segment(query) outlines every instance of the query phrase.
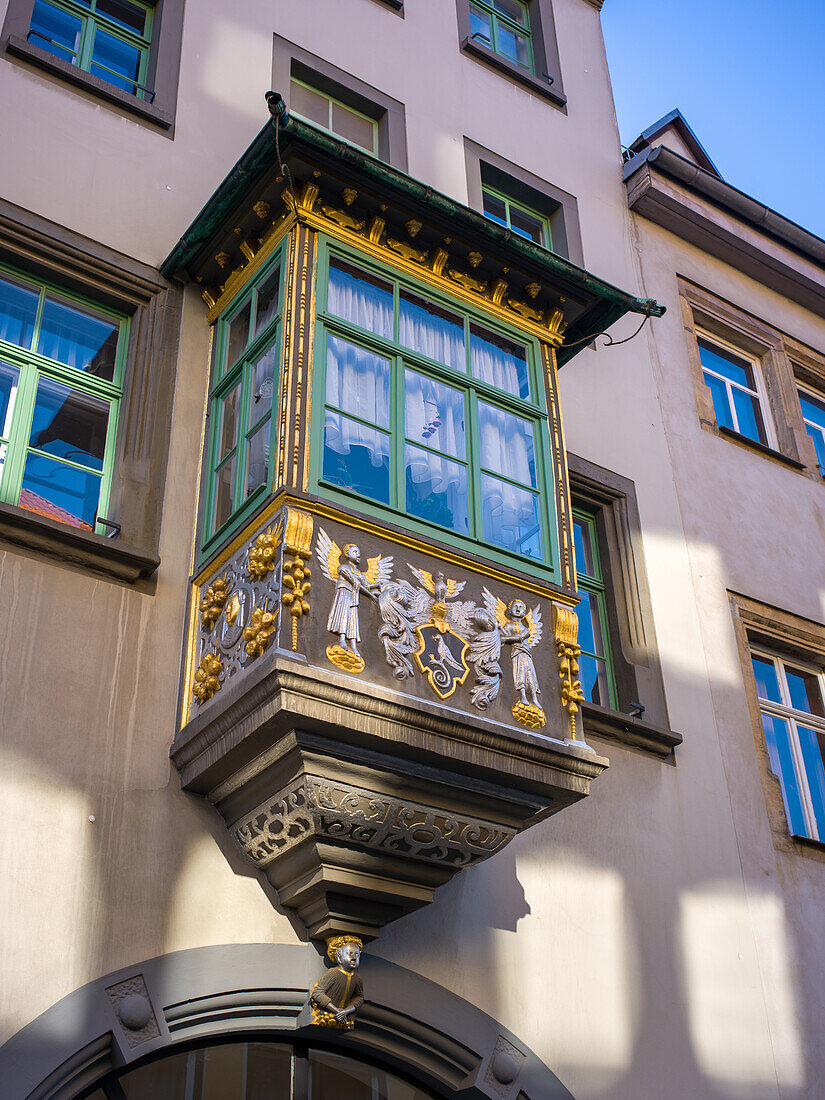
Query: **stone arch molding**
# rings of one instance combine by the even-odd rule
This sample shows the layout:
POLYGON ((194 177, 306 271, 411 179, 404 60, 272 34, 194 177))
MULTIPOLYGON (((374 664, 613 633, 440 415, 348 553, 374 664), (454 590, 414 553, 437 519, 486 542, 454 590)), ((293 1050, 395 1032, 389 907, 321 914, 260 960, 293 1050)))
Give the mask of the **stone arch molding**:
POLYGON ((176 1045, 238 1035, 319 1042, 355 1057, 366 1055, 417 1079, 449 1100, 575 1100, 553 1072, 518 1039, 486 1014, 444 988, 388 961, 364 956, 361 968, 368 997, 353 1033, 327 1033, 306 1023, 305 1001, 322 965, 312 945, 248 944, 197 948, 161 956, 107 975, 70 993, 16 1034, 0 1050, 0 1079, 6 1100, 70 1100, 111 1072, 152 1054, 172 1053, 176 1045))

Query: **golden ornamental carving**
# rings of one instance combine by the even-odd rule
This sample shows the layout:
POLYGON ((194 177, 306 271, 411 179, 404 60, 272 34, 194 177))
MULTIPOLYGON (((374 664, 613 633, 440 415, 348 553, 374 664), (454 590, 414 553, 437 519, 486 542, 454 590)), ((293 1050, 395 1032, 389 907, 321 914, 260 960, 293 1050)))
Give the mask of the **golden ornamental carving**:
POLYGON ((250 577, 257 580, 264 578, 268 573, 274 570, 277 551, 281 544, 282 522, 281 520, 275 528, 270 528, 258 535, 248 554, 247 565, 247 572, 250 577))
POLYGON ((292 651, 298 651, 298 619, 310 611, 309 595, 311 585, 311 572, 308 561, 311 556, 311 546, 313 530, 313 516, 290 508, 287 511, 285 550, 292 557, 284 558, 282 580, 283 585, 282 602, 289 608, 292 619, 292 651))
POLYGON ((487 283, 476 279, 471 276, 451 268, 446 270, 449 278, 469 290, 479 294, 486 294, 487 287, 487 283))
POLYGON ((216 262, 221 269, 225 269, 232 262, 232 258, 230 254, 222 250, 221 252, 217 253, 214 258, 216 262))
POLYGON ((579 708, 585 697, 580 683, 578 658, 582 648, 577 644, 578 617, 572 609, 554 604, 553 609, 554 632, 559 660, 559 672, 561 683, 561 699, 562 705, 569 715, 571 726, 571 740, 576 740, 576 718, 579 708))
POLYGON ((427 259, 427 253, 404 242, 391 238, 387 238, 386 242, 386 246, 390 249, 408 260, 421 264, 425 263, 427 259))
POLYGON ((526 291, 531 300, 535 300, 541 289, 541 285, 536 282, 532 282, 525 287, 526 291))
POLYGON ((502 303, 508 289, 508 284, 505 280, 498 278, 494 284, 491 293, 491 299, 493 303, 500 306, 502 303))
POLYGON ((370 223, 368 231, 368 238, 372 244, 379 244, 385 227, 385 220, 375 215, 370 223))
POLYGON ((233 626, 241 607, 241 602, 238 593, 234 592, 227 602, 224 614, 228 626, 233 626))
POLYGON ((256 253, 257 249, 253 241, 246 240, 242 240, 239 245, 240 250, 246 259, 250 261, 253 259, 256 253))
POLYGON ((567 323, 564 318, 563 309, 557 308, 550 312, 547 321, 547 328, 553 336, 561 338, 567 327, 567 323))
POLYGON ((269 203, 264 201, 259 201, 254 204, 253 209, 254 213, 258 216, 259 219, 264 220, 268 218, 271 212, 271 207, 269 203))
POLYGON ((483 255, 477 251, 471 251, 466 258, 472 268, 477 268, 483 260, 483 255))
POLYGON ((338 644, 326 647, 326 655, 330 662, 346 672, 354 674, 359 674, 364 671, 365 665, 363 657, 359 654, 354 654, 348 649, 338 644))
POLYGON ((327 647, 326 654, 331 663, 348 672, 360 673, 366 667, 357 647, 360 639, 359 605, 362 592, 376 602, 383 585, 390 581, 393 562, 392 557, 378 555, 367 560, 367 570, 361 571, 361 552, 359 546, 348 543, 342 548, 320 527, 316 547, 316 552, 321 572, 335 587, 334 596, 327 623, 327 630, 337 637, 337 643, 327 647))
POLYGON ((544 310, 536 309, 526 303, 515 300, 508 297, 507 303, 511 309, 527 320, 540 324, 544 317, 544 310))
POLYGON ((210 310, 215 306, 217 299, 211 289, 207 288, 202 291, 202 299, 210 310))
POLYGON ((328 218, 344 228, 357 232, 362 231, 366 225, 366 219, 358 219, 352 216, 345 211, 336 209, 325 204, 321 204, 320 209, 328 218))
POLYGON ((405 227, 410 237, 414 239, 422 227, 422 223, 415 219, 411 219, 405 223, 405 227))
POLYGON ((439 248, 434 253, 431 264, 431 269, 435 275, 440 276, 442 273, 445 264, 448 258, 448 254, 446 250, 439 248))
POLYGON ((220 616, 228 597, 226 577, 220 577, 207 587, 199 604, 199 608, 202 628, 208 631, 212 629, 220 616))
POLYGON ((253 658, 260 657, 270 643, 272 635, 276 628, 276 618, 275 614, 267 610, 265 601, 263 606, 255 608, 250 618, 250 623, 243 629, 243 637, 247 643, 245 648, 248 655, 253 658))
POLYGON ((344 188, 341 193, 345 205, 350 206, 355 202, 358 192, 352 188, 344 188))
POLYGON ((222 669, 221 659, 216 652, 207 652, 202 656, 201 661, 194 675, 194 681, 192 691, 198 704, 202 705, 214 696, 221 686, 220 681, 220 676, 222 669))

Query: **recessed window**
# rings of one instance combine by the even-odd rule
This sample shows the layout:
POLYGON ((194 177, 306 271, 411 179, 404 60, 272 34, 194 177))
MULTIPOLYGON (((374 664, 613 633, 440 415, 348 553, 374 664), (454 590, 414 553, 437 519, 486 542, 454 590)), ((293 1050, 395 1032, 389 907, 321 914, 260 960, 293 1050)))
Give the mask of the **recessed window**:
POLYGON ((767 422, 764 412, 756 361, 745 358, 729 348, 703 336, 698 336, 698 344, 705 385, 710 388, 717 425, 731 430, 741 435, 765 445, 769 445, 767 422))
POLYGON ((332 133, 377 156, 378 152, 378 121, 358 111, 335 98, 293 77, 290 83, 290 110, 297 115, 317 124, 332 133))
POLYGON ((79 68, 136 97, 152 101, 155 93, 146 87, 147 71, 152 31, 153 7, 130 0, 35 0, 27 38, 29 42, 57 58, 79 68))
POLYGON ((105 532, 106 525, 97 525, 105 510, 111 477, 113 443, 122 390, 123 363, 128 323, 123 317, 8 269, 0 269, 0 500, 51 519, 86 530, 105 532))
POLYGON ((472 39, 479 40, 495 52, 530 73, 534 72, 532 40, 528 5, 517 0, 478 0, 470 5, 470 26, 472 39))
POLYGON ((532 347, 492 328, 423 292, 334 255, 330 256, 328 288, 317 339, 323 372, 323 439, 317 476, 322 485, 397 512, 440 529, 540 563, 550 560, 549 508, 543 478, 546 427, 533 380, 532 347))
POLYGON ((548 219, 542 216, 528 207, 490 188, 482 187, 483 211, 486 217, 509 229, 518 235, 548 249, 552 249, 552 238, 548 219))
POLYGON ((805 427, 814 442, 820 475, 825 476, 825 401, 806 390, 799 389, 799 398, 805 427))
POLYGON ((579 621, 579 642, 582 651, 579 660, 579 674, 585 698, 604 707, 616 707, 615 692, 608 637, 604 585, 596 535, 596 521, 594 515, 576 509, 573 522, 577 579, 581 602, 576 609, 579 621))
POLYGON ((279 256, 265 267, 252 286, 245 289, 240 301, 233 303, 218 320, 215 333, 210 402, 210 434, 205 495, 204 528, 207 541, 239 523, 270 485, 273 430, 272 408, 277 388, 281 298, 281 264, 279 256))
POLYGON ((779 780, 789 829, 792 835, 825 840, 825 767, 822 762, 825 745, 825 709, 823 705, 823 678, 821 670, 765 652, 753 650, 752 663, 771 771, 779 780))

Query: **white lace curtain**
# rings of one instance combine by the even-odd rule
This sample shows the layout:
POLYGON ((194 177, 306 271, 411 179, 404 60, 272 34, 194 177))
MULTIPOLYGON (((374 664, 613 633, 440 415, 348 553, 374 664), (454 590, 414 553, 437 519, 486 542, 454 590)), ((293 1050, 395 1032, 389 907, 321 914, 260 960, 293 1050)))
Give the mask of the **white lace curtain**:
MULTIPOLYGON (((389 361, 330 333, 327 344, 326 403, 379 427, 387 429, 390 425, 389 390, 389 361)), ((388 452, 380 434, 371 427, 352 419, 327 412, 325 419, 325 446, 342 455, 347 455, 353 445, 364 447, 371 453, 372 464, 377 467, 383 465, 388 452)))

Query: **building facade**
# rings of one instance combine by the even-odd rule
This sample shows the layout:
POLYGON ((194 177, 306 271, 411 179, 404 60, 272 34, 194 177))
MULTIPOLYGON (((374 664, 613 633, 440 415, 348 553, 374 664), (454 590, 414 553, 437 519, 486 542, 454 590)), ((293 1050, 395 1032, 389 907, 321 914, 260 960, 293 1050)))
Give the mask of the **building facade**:
POLYGON ((818 897, 825 835, 825 621, 819 565, 825 461, 825 244, 727 184, 678 111, 651 127, 621 156, 596 0, 501 0, 432 5, 399 0, 184 6, 183 0, 9 0, 0 11, 6 159, 0 171, 0 647, 4 872, 0 1076, 9 1097, 365 1098, 816 1097, 822 1076, 818 897), (341 941, 360 943, 364 997, 350 1029, 307 1003, 341 941))

